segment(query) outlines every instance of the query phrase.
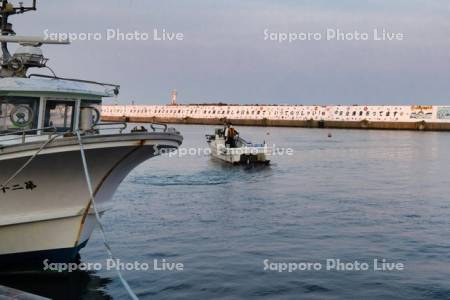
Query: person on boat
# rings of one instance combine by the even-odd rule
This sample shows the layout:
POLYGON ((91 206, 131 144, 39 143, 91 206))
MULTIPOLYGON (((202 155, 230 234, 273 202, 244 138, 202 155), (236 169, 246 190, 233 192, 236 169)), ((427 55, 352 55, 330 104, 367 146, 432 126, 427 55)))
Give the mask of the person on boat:
POLYGON ((225 136, 226 137, 226 141, 225 143, 229 145, 230 148, 235 148, 236 146, 236 139, 238 134, 237 130, 233 127, 231 123, 228 123, 227 126, 225 136))

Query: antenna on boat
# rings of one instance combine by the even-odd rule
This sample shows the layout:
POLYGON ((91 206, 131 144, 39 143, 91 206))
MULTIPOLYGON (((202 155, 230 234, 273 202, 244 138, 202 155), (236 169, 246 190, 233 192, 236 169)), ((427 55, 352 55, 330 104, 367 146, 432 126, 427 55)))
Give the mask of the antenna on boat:
MULTIPOLYGON (((27 7, 23 6, 23 2, 20 2, 18 7, 16 7, 7 0, 2 0, 2 3, 0 11, 1 21, 1 35, 3 36, 16 35, 12 28, 12 24, 8 23, 9 15, 20 14, 30 11, 36 11, 36 0, 33 0, 32 6, 27 7)), ((3 54, 3 58, 7 60, 11 58, 11 56, 7 47, 7 43, 2 41, 1 46, 3 54)))
POLYGON ((3 77, 26 77, 26 74, 29 68, 34 67, 41 68, 46 66, 48 59, 44 57, 42 52, 39 47, 44 44, 69 44, 68 40, 55 40, 38 37, 17 36, 13 29, 12 24, 8 22, 9 16, 37 10, 36 4, 36 0, 33 0, 31 6, 24 6, 23 2, 19 2, 19 6, 15 6, 7 0, 1 0, 0 16, 1 24, 1 32, 0 39, 2 54, 0 76, 3 77), (10 53, 8 47, 8 43, 17 43, 21 45, 12 56, 10 53))

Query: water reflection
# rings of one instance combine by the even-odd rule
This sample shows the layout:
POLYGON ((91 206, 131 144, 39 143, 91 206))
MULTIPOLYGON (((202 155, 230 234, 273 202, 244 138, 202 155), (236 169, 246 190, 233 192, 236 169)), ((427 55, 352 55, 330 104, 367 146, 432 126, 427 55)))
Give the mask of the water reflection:
POLYGON ((78 271, 70 273, 61 273, 45 272, 29 271, 27 272, 0 272, 0 285, 2 285, 17 289, 52 299, 112 299, 112 297, 106 293, 106 287, 113 281, 109 278, 103 278, 95 274, 95 272, 78 271))

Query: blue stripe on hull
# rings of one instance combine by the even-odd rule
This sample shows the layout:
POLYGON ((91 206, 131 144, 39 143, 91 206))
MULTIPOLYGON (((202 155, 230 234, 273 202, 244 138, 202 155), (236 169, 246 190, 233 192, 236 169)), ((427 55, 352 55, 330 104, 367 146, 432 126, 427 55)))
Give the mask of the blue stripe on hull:
POLYGON ((27 269, 31 268, 36 269, 36 268, 41 269, 44 267, 44 262, 47 258, 49 263, 67 263, 76 261, 78 253, 81 249, 85 247, 88 241, 86 241, 81 244, 75 247, 70 248, 66 248, 47 250, 35 251, 31 252, 8 254, 4 255, 0 255, 0 271, 15 269, 27 269))

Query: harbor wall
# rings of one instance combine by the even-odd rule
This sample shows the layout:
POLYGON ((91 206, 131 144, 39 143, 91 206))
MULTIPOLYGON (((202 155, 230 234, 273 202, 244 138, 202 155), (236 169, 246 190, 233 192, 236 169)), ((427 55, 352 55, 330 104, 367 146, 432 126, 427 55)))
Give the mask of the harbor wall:
POLYGON ((359 105, 345 106, 312 106, 290 105, 178 105, 174 106, 164 105, 121 106, 117 105, 102 106, 102 121, 121 121, 141 123, 159 122, 164 123, 189 124, 221 125, 227 121, 240 126, 262 126, 285 127, 361 129, 389 129, 435 131, 450 131, 450 106, 419 106, 415 105, 409 106, 363 106, 359 105))

